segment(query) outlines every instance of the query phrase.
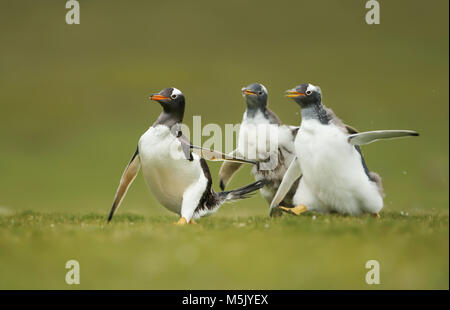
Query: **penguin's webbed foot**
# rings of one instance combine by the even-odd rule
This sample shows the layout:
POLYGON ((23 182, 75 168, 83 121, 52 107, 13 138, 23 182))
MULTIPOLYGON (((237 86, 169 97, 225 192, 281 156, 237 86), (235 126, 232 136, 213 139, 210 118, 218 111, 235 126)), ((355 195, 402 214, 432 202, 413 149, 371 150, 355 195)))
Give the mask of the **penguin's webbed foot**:
POLYGON ((175 223, 173 224, 178 225, 185 225, 189 223, 187 221, 186 218, 182 217, 175 223))
POLYGON ((292 208, 282 207, 284 206, 279 206, 280 209, 287 213, 292 214, 297 216, 307 211, 307 207, 305 205, 301 204, 292 208))
POLYGON ((192 224, 197 224, 197 222, 195 222, 192 218, 189 222, 185 219, 187 218, 182 217, 175 223, 173 224, 177 225, 181 225, 192 224))

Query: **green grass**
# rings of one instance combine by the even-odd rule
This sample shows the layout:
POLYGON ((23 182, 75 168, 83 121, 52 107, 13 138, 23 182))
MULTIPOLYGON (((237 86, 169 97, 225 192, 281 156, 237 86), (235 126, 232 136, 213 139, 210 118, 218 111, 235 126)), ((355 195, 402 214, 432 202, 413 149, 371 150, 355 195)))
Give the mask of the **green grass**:
POLYGON ((110 225, 105 223, 105 215, 93 214, 77 215, 65 213, 39 213, 27 211, 16 214, 5 214, 0 217, 0 289, 449 289, 449 225, 447 212, 384 212, 379 220, 368 216, 358 218, 335 215, 305 214, 298 217, 285 215, 281 218, 271 219, 265 216, 229 216, 219 213, 215 216, 201 219, 198 224, 181 227, 172 224, 178 219, 174 216, 145 216, 119 213, 110 225), (379 260, 381 267, 381 284, 376 286, 365 285, 365 262, 371 259, 379 260), (79 260, 81 269, 81 284, 77 286, 65 285, 65 262, 70 259, 79 260))

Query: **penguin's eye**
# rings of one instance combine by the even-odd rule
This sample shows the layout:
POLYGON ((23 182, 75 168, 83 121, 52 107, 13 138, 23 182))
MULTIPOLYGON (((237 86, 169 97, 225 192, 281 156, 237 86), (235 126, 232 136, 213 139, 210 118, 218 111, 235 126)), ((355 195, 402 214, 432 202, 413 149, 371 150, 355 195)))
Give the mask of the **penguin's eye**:
POLYGON ((260 91, 259 90, 258 95, 262 95, 263 93, 264 92, 260 91))
POLYGON ((177 95, 176 94, 172 94, 171 97, 172 99, 176 99, 177 97, 177 95))
POLYGON ((307 90, 306 93, 307 95, 311 95, 312 92, 309 90, 307 90))

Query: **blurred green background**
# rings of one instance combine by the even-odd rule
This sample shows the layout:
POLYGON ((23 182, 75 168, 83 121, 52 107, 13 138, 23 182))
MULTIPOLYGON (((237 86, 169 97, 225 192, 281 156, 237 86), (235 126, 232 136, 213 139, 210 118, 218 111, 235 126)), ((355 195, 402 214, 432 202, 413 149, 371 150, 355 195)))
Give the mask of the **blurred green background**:
MULTIPOLYGON (((284 90, 304 82, 320 85, 324 94, 324 103, 330 107, 347 123, 363 131, 379 129, 414 129, 422 135, 418 138, 376 143, 362 148, 369 168, 381 174, 386 192, 385 211, 394 214, 402 212, 443 216, 444 227, 428 238, 437 239, 428 262, 443 272, 437 280, 423 281, 418 277, 410 288, 448 288, 448 241, 449 103, 448 81, 449 58, 448 1, 381 1, 381 25, 365 24, 365 1, 348 0, 330 1, 81 1, 81 25, 65 24, 65 1, 23 1, 1 0, 0 21, 0 214, 25 211, 65 214, 107 214, 123 169, 135 149, 139 137, 153 122, 160 113, 160 107, 147 99, 149 94, 171 86, 181 89, 187 98, 185 121, 190 126, 193 115, 202 115, 202 123, 239 123, 245 108, 240 88, 252 82, 262 82, 269 90, 269 105, 286 124, 300 124, 299 108, 283 96, 284 90)), ((24 281, 14 282, 12 276, 16 269, 5 267, 22 254, 38 256, 30 268, 35 271, 44 260, 48 264, 48 249, 29 253, 19 244, 27 244, 27 234, 23 231, 10 241, 5 226, 0 241, 8 252, 0 250, 0 261, 11 276, 3 276, 2 288, 23 288, 36 287, 24 281)), ((140 173, 118 213, 132 213, 147 217, 171 215, 149 193, 140 173)), ((266 217, 269 208, 259 194, 250 199, 222 208, 212 222, 254 216, 266 217)), ((247 166, 232 180, 231 188, 253 181, 247 166)), ((308 288, 307 283, 292 281, 272 288, 308 288)), ((241 284, 215 278, 211 289, 241 284)), ((209 163, 215 182, 221 163, 209 163)), ((183 288, 209 288, 197 282, 192 287, 188 280, 183 288)), ((102 288, 108 280, 87 287, 102 288)), ((140 243, 133 239, 135 245, 129 251, 138 251, 140 243)), ((101 259, 115 259, 110 246, 110 255, 101 259)), ((63 242, 72 240, 62 232, 63 242)), ((56 287, 50 281, 44 288, 56 287)), ((97 246, 91 241, 91 251, 97 246)))

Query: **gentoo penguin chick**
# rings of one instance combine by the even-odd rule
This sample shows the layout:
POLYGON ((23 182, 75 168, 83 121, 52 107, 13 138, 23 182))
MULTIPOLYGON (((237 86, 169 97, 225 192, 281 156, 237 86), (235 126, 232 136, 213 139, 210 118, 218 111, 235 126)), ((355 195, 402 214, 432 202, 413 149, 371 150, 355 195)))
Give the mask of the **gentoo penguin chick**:
POLYGON ((301 107, 302 121, 298 134, 295 140, 295 150, 296 156, 285 175, 270 208, 276 207, 294 182, 302 175, 298 190, 294 197, 295 210, 297 214, 305 211, 332 212, 351 215, 359 215, 365 213, 369 213, 377 216, 383 206, 383 195, 381 179, 376 173, 369 171, 358 145, 367 144, 379 139, 386 139, 407 136, 418 136, 417 132, 405 130, 386 130, 357 133, 352 134, 334 114, 327 111, 322 102, 322 96, 320 88, 311 84, 303 84, 295 88, 287 91, 287 97, 291 98, 301 107))
POLYGON ((194 219, 216 212, 221 205, 225 202, 248 197, 248 194, 264 186, 264 181, 259 181, 236 190, 216 193, 212 187, 211 174, 205 160, 199 154, 214 160, 220 159, 231 160, 241 163, 255 163, 253 162, 229 157, 214 151, 204 150, 199 147, 194 147, 186 137, 182 135, 181 128, 185 107, 185 98, 181 91, 175 88, 167 88, 158 93, 151 95, 150 99, 159 102, 162 107, 163 111, 155 122, 140 138, 137 149, 122 176, 108 219, 110 221, 121 202, 128 188, 136 176, 141 165, 145 180, 150 190, 161 204, 169 210, 181 216, 177 224, 192 223, 194 219))
MULTIPOLYGON (((267 184, 260 190, 261 194, 269 205, 272 201, 286 171, 294 157, 294 140, 299 127, 283 125, 277 115, 267 107, 268 97, 267 89, 260 83, 255 83, 241 89, 242 94, 245 99, 246 106, 239 132, 237 149, 230 154, 252 160, 257 160, 260 164, 252 168, 252 174, 256 180, 266 180, 267 184)), ((242 163, 236 162, 224 162, 219 172, 220 187, 223 191, 235 172, 241 167, 242 163)), ((281 203, 285 208, 294 207, 293 198, 298 185, 299 178, 297 178, 285 197, 281 203)), ((271 215, 280 215, 279 211, 271 215)))

